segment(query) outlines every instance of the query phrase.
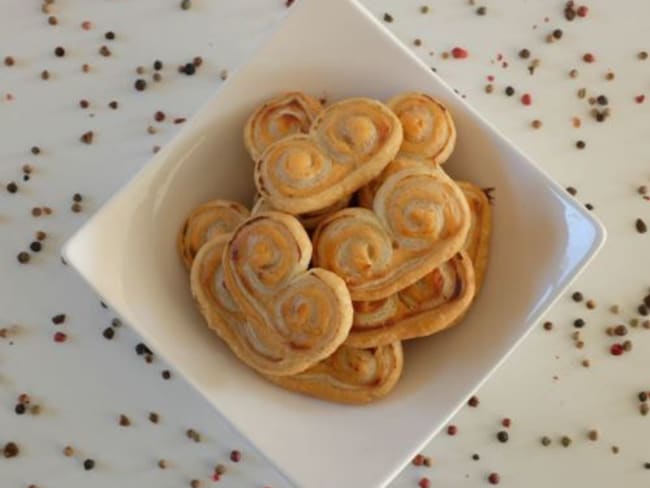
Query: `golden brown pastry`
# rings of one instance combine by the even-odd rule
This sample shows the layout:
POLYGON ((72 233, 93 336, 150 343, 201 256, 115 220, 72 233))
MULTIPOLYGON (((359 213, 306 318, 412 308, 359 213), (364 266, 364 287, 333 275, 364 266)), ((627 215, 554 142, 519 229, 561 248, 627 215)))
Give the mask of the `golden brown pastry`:
POLYGON ((470 227, 466 243, 465 248, 471 259, 474 266, 477 293, 482 285, 487 265, 492 223, 491 208, 488 198, 482 189, 472 183, 466 182, 457 182, 463 192, 468 202, 471 214, 470 227))
POLYGON ((416 92, 409 92, 398 95, 386 103, 396 114, 399 118, 403 128, 404 136, 402 145, 400 149, 400 156, 423 159, 435 164, 442 164, 449 158, 455 146, 456 138, 456 129, 450 113, 442 103, 428 95, 416 92))
POLYGON ((401 374, 403 366, 402 344, 398 341, 380 347, 365 349, 361 349, 345 346, 341 346, 334 354, 303 372, 292 376, 265 376, 269 380, 284 388, 318 398, 340 403, 355 404, 363 404, 375 401, 385 396, 394 388, 401 374))
POLYGON ((224 244, 224 237, 218 237, 205 244, 195 259, 191 274, 192 291, 209 326, 215 330, 241 360, 263 374, 286 375, 299 373, 332 354, 346 338, 352 323, 352 306, 349 294, 342 280, 332 272, 317 268, 307 269, 311 256, 311 244, 305 230, 293 216, 276 212, 266 212, 252 217, 239 226, 224 244), (244 322, 235 312, 243 314, 244 322))
MULTIPOLYGON (((287 376, 263 375, 266 379, 287 389, 323 399, 343 403, 365 403, 379 399, 391 391, 399 379, 403 365, 401 344, 397 342, 383 347, 363 350, 341 345, 333 354, 304 371, 295 375, 287 376)), ((233 300, 225 284, 221 258, 229 236, 223 235, 211 240, 201 252, 197 260, 210 264, 206 266, 197 265, 193 268, 193 272, 202 284, 198 289, 202 302, 209 304, 202 308, 209 326, 221 336, 224 330, 245 330, 250 327, 244 315, 233 300)))
POLYGON ((253 160, 257 160, 269 145, 290 135, 308 132, 313 121, 323 108, 319 100, 300 92, 289 92, 273 98, 261 105, 249 118, 244 128, 244 143, 253 160))
POLYGON ((344 279, 354 301, 370 301, 382 299, 412 284, 459 252, 464 244, 470 225, 470 214, 467 202, 460 188, 443 172, 424 165, 402 169, 392 174, 381 184, 374 198, 372 211, 364 208, 348 208, 331 215, 320 224, 313 235, 314 249, 314 265, 333 271, 344 279))
POLYGON ((203 204, 193 210, 184 223, 178 235, 177 242, 178 252, 186 268, 190 269, 194 258, 203 244, 213 237, 218 235, 231 233, 239 224, 249 217, 250 211, 238 202, 216 199, 203 204))
POLYGON ((429 166, 425 161, 398 156, 385 168, 379 176, 360 188, 357 194, 357 199, 360 207, 372 209, 375 195, 382 183, 391 175, 403 169, 410 168, 415 168, 424 165, 432 169, 437 169, 442 171, 439 167, 429 166))
MULTIPOLYGON (((321 221, 329 215, 344 208, 347 208, 350 202, 351 196, 347 196, 329 206, 319 210, 302 214, 296 216, 306 230, 310 231, 316 228, 321 221)), ((254 215, 261 212, 275 210, 265 198, 261 197, 257 199, 251 213, 254 215)))
POLYGON ((255 183, 260 194, 275 208, 296 215, 319 210, 329 206, 349 195, 378 175, 397 153, 402 142, 402 127, 396 115, 379 101, 363 98, 354 98, 338 102, 325 109, 314 121, 308 135, 296 135, 280 140, 268 147, 257 162, 255 169, 255 183))
POLYGON ((354 302, 355 315, 352 329, 345 344, 354 347, 372 347, 391 343, 396 340, 403 340, 431 335, 455 324, 464 314, 472 302, 475 292, 475 285, 473 267, 470 259, 466 251, 461 251, 452 258, 413 284, 386 298, 376 301, 354 302))

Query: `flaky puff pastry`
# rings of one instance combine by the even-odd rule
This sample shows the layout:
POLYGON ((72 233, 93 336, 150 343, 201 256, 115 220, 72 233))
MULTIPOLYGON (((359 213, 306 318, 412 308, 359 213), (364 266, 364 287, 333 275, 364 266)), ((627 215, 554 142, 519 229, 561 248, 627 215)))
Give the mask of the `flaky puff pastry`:
POLYGON ((365 349, 342 346, 331 356, 301 373, 291 376, 265 376, 268 380, 284 388, 318 398, 339 403, 354 404, 366 404, 384 397, 391 392, 401 375, 403 364, 402 344, 398 341, 387 345, 365 349))
POLYGON ((457 182, 464 194, 468 202, 471 214, 470 225, 465 248, 471 259, 474 266, 474 270, 477 292, 481 288, 484 278, 487 266, 492 224, 491 205, 484 191, 475 184, 467 182, 457 182))
POLYGON ((355 347, 372 347, 391 343, 396 340, 404 340, 431 335, 452 326, 465 314, 473 299, 475 292, 475 283, 473 267, 470 259, 466 251, 462 251, 413 284, 384 299, 376 301, 353 302, 355 312, 352 330, 344 344, 355 347))
POLYGON ((289 92, 273 98, 267 101, 253 112, 247 121, 244 128, 244 143, 253 160, 257 160, 268 146, 277 141, 291 135, 308 132, 313 121, 323 108, 320 101, 310 96, 300 92, 289 92))
POLYGON ((398 95, 386 103, 396 114, 400 120, 403 130, 404 137, 400 151, 401 156, 426 160, 435 164, 443 164, 449 157, 453 151, 456 141, 456 129, 451 114, 441 102, 426 94, 417 92, 409 92, 398 95))
POLYGON ((470 226, 470 214, 467 202, 460 188, 443 172, 423 165, 402 169, 392 174, 382 183, 374 197, 372 210, 361 208, 348 208, 331 215, 320 224, 313 235, 314 251, 314 264, 334 272, 345 280, 354 301, 372 301, 385 298, 412 284, 451 258, 462 249, 470 226))
POLYGON ((352 306, 349 294, 342 280, 332 272, 316 268, 307 270, 312 250, 309 238, 299 222, 292 216, 276 212, 266 212, 252 217, 241 224, 228 239, 222 249, 219 237, 205 244, 195 259, 191 274, 192 291, 207 322, 222 338, 239 358, 251 367, 264 374, 287 375, 299 373, 332 354, 345 341, 352 322, 352 306), (245 325, 221 318, 224 309, 240 310, 245 318, 245 325))
MULTIPOLYGON (((350 202, 351 196, 347 196, 329 206, 319 210, 302 214, 296 216, 306 230, 310 231, 316 228, 320 222, 326 218, 329 215, 342 209, 347 208, 350 202)), ((255 203, 250 213, 254 215, 261 212, 277 210, 263 197, 259 197, 255 203)))
MULTIPOLYGON (((286 376, 262 375, 266 379, 286 389, 334 402, 358 404, 371 402, 388 394, 399 380, 403 365, 401 343, 397 342, 386 346, 364 350, 341 345, 333 354, 298 374, 286 376)), ((231 335, 251 328, 245 317, 232 298, 225 283, 222 265, 223 251, 230 236, 224 235, 211 240, 201 251, 196 262, 211 263, 207 266, 196 264, 193 268, 193 281, 199 281, 197 301, 200 305, 208 326, 223 338, 224 331, 231 335)))
POLYGON ((224 234, 229 234, 242 222, 251 215, 248 209, 238 202, 217 199, 205 203, 194 209, 187 218, 180 229, 177 240, 177 250, 185 266, 189 270, 195 257, 202 245, 213 237, 224 234))
POLYGON ((288 137, 270 145, 258 160, 255 169, 255 183, 258 191, 274 208, 295 215, 316 211, 329 206, 349 195, 378 175, 397 153, 402 142, 402 128, 398 118, 388 107, 375 100, 364 98, 353 98, 334 103, 324 110, 314 121, 308 134, 288 137))

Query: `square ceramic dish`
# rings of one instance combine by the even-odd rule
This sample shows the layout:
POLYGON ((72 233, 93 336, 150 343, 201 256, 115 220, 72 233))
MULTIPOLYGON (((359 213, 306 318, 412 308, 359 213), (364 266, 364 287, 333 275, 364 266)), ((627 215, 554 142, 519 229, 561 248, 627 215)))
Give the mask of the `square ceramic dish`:
POLYGON ((606 235, 601 225, 461 99, 354 0, 301 0, 260 51, 223 86, 190 121, 183 131, 65 245, 65 258, 130 324, 194 386, 295 485, 308 488, 355 487, 364 488, 385 486, 424 444, 443 426, 473 391, 495 370, 602 245, 606 235), (237 360, 205 325, 192 300, 187 275, 176 254, 176 234, 186 214, 200 202, 217 197, 250 202, 253 194, 252 165, 242 144, 242 129, 248 114, 268 97, 289 90, 300 90, 332 100, 356 95, 385 99, 404 90, 421 90, 440 98, 451 110, 458 128, 458 148, 445 167, 456 178, 468 179, 484 187, 495 187, 494 227, 490 262, 483 291, 462 324, 446 332, 406 344, 404 374, 394 393, 378 404, 362 407, 340 406, 290 393, 267 383, 237 360))

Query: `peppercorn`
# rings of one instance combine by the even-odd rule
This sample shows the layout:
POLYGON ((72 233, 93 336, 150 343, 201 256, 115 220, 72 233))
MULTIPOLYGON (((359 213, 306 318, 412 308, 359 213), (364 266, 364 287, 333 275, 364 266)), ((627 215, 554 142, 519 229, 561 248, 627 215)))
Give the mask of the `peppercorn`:
POLYGON ((530 52, 528 49, 524 48, 525 49, 521 49, 518 54, 520 58, 524 59, 528 59, 530 56, 530 52))
POLYGON ((17 259, 19 263, 24 264, 28 263, 30 259, 30 255, 27 252, 23 251, 17 255, 17 259))
POLYGON ((116 37, 114 32, 112 31, 107 31, 104 36, 106 40, 114 40, 115 38, 116 37))
POLYGON ((572 299, 576 302, 581 302, 583 299, 583 294, 578 291, 577 291, 572 294, 572 299))
POLYGON ((146 80, 140 78, 135 81, 134 86, 137 91, 143 91, 146 89, 147 85, 147 84, 146 80))
POLYGON ((19 404, 16 404, 14 409, 16 414, 18 415, 22 415, 25 413, 26 409, 25 405, 21 403, 17 403, 19 404))
POLYGON ((579 319, 574 320, 573 325, 577 328, 581 328, 585 326, 585 321, 581 318, 577 318, 579 319))
POLYGON ((561 29, 554 29, 552 33, 553 38, 557 39, 558 40, 562 38, 563 32, 561 29))
POLYGON ((499 431, 497 434, 497 439, 502 443, 506 443, 509 439, 509 434, 505 431, 499 431))
POLYGON ((119 418, 119 425, 125 427, 132 425, 129 419, 126 415, 122 414, 121 414, 119 418))
POLYGON ((578 140, 576 143, 576 146, 577 148, 582 150, 583 149, 586 147, 586 143, 582 140, 578 140))
POLYGON ((647 232, 647 226, 645 222, 641 218, 637 218, 635 222, 635 226, 638 233, 643 234, 647 232))
POLYGON ((114 338, 115 332, 113 328, 109 327, 108 327, 103 330, 102 334, 105 339, 110 340, 114 338))
POLYGON ((83 466, 85 470, 92 470, 95 466, 95 461, 92 459, 87 459, 83 462, 83 466))
POLYGON ((487 8, 484 6, 479 6, 476 11, 477 15, 482 16, 486 14, 487 8))
POLYGON ((59 46, 57 46, 54 51, 54 53, 57 57, 61 57, 65 56, 65 50, 63 47, 59 46))
POLYGON ((389 13, 385 13, 383 17, 383 20, 388 23, 394 22, 392 21, 394 20, 393 17, 389 13))
POLYGON ((552 441, 551 441, 550 437, 546 436, 543 436, 540 441, 542 445, 546 447, 546 446, 550 445, 552 441))
POLYGON ((41 243, 37 241, 34 241, 30 243, 30 249, 34 252, 40 252, 42 248, 42 244, 41 243))
POLYGON ((565 448, 570 446, 572 442, 572 440, 570 437, 566 436, 562 436, 561 439, 561 443, 564 448, 565 446, 565 448))
POLYGON ((161 373, 162 378, 166 380, 169 380, 171 377, 171 372, 168 370, 163 370, 161 373))
POLYGON ((233 450, 232 452, 231 450, 230 457, 231 461, 238 463, 241 459, 241 452, 237 450, 233 450))
POLYGON ((488 479, 489 483, 494 485, 499 484, 500 480, 500 477, 498 473, 497 473, 494 472, 489 474, 488 479))
POLYGON ((3 454, 5 458, 12 458, 16 457, 19 453, 19 449, 18 445, 14 442, 8 442, 4 445, 3 450, 3 454))
POLYGON ((18 190, 18 186, 15 182, 11 181, 13 182, 8 183, 6 187, 6 190, 10 193, 16 193, 18 190))
POLYGON ((469 406, 474 408, 478 406, 480 402, 477 396, 473 396, 469 398, 468 403, 469 406))
POLYGON ((513 87, 511 86, 507 86, 505 89, 505 93, 507 96, 511 96, 514 95, 515 91, 513 87))

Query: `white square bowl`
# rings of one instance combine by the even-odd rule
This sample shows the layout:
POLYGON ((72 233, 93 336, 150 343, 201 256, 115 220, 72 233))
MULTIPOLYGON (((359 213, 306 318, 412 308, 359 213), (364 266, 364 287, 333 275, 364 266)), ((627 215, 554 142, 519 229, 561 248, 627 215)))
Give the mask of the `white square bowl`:
POLYGON ((264 47, 211 98, 176 138, 94 216, 65 246, 64 256, 99 294, 193 385, 295 485, 310 488, 385 486, 424 444, 440 429, 474 390, 495 370, 604 243, 605 233, 600 224, 461 99, 354 0, 301 0, 264 47), (455 177, 470 180, 484 187, 495 187, 494 226, 489 268, 482 293, 462 324, 446 332, 406 344, 404 375, 393 394, 377 404, 361 407, 334 405, 281 390, 263 380, 237 360, 205 325, 192 300, 186 273, 176 255, 175 236, 184 218, 196 204, 217 197, 250 202, 253 194, 252 165, 242 144, 242 127, 249 113, 266 98, 291 89, 334 99, 364 95, 384 100, 404 90, 421 90, 440 98, 451 110, 458 128, 458 148, 445 167, 455 177))

